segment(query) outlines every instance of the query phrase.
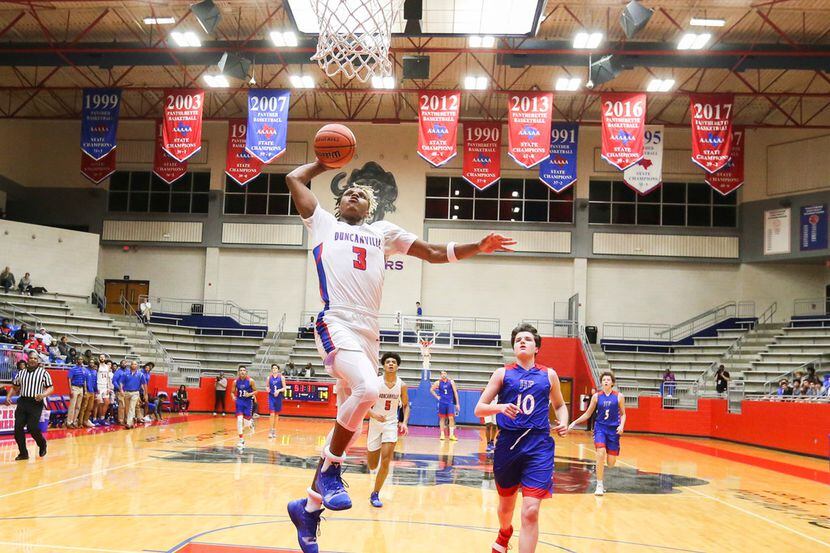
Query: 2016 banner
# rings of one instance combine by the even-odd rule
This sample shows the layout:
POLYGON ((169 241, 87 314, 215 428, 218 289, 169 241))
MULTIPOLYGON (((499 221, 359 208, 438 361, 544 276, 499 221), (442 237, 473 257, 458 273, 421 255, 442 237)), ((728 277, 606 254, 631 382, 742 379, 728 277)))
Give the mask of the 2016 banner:
POLYGON ((577 151, 579 127, 577 123, 554 123, 551 128, 550 135, 549 157, 539 165, 539 177, 541 181, 557 193, 561 193, 576 182, 577 176, 577 151))
POLYGON ((201 149, 202 118, 204 99, 204 91, 195 89, 174 89, 164 91, 164 111, 162 145, 165 151, 172 157, 180 162, 184 162, 201 149))
POLYGON ((634 165, 644 157, 644 142, 646 107, 646 93, 603 93, 601 97, 601 110, 602 132, 601 157, 613 166, 622 171, 634 165))
POLYGON ((267 164, 283 154, 286 148, 288 114, 290 103, 290 91, 284 90, 250 89, 248 95, 248 112, 246 146, 246 150, 262 162, 267 164))
POLYGON ((709 173, 714 173, 724 168, 730 160, 732 144, 732 127, 731 116, 734 99, 733 94, 690 94, 690 113, 692 137, 692 161, 709 173))
POLYGON ((240 185, 244 185, 261 174, 262 162, 246 150, 247 123, 247 119, 231 119, 229 122, 229 133, 227 145, 226 167, 225 172, 229 176, 240 185))
POLYGON ((120 109, 121 89, 103 88, 101 89, 84 89, 82 99, 81 134, 81 150, 94 161, 101 160, 116 148, 116 136, 120 109))
POLYGON ((418 154, 429 163, 437 167, 445 164, 457 154, 457 133, 460 108, 460 91, 422 91, 419 95, 419 111, 418 154))
POLYGON ((501 127, 501 122, 480 122, 470 123, 464 122, 464 145, 462 178, 481 191, 500 180, 501 127))
POLYGON ((99 184, 115 172, 116 168, 116 150, 112 150, 108 154, 97 160, 92 159, 91 157, 82 153, 81 156, 81 174, 95 184, 99 184))
POLYGON ((641 195, 647 195, 662 184, 662 169, 664 129, 663 125, 646 125, 644 136, 644 155, 641 160, 624 171, 623 175, 624 183, 641 195))
POLYGON ((722 169, 714 173, 705 175, 705 181, 714 189, 723 195, 727 195, 740 187, 744 182, 744 129, 734 128, 732 134, 731 159, 722 169))
POLYGON ((161 120, 156 123, 156 140, 153 167, 153 173, 166 183, 171 184, 183 176, 187 173, 188 165, 187 161, 180 161, 169 155, 165 149, 163 144, 164 124, 161 120))
POLYGON ((517 95, 508 97, 508 153, 514 160, 518 164, 525 168, 530 168, 542 162, 550 156, 550 144, 553 97, 552 93, 538 92, 517 95))

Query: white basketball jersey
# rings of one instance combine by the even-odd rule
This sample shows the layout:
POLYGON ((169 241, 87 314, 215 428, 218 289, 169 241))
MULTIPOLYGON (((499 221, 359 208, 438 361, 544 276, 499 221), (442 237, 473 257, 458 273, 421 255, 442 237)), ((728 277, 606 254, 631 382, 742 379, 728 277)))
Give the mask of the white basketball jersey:
POLYGON ((379 376, 380 391, 378 397, 372 409, 374 413, 385 417, 387 423, 393 422, 397 423, 398 419, 398 409, 400 404, 402 381, 398 376, 395 384, 392 388, 388 388, 383 375, 379 376))
POLYGON ((338 220, 318 204, 311 217, 303 220, 310 233, 310 240, 317 271, 321 298, 326 308, 335 307, 358 309, 374 314, 379 312, 381 302, 386 258, 396 254, 406 254, 417 237, 394 224, 384 221, 356 226, 338 220))

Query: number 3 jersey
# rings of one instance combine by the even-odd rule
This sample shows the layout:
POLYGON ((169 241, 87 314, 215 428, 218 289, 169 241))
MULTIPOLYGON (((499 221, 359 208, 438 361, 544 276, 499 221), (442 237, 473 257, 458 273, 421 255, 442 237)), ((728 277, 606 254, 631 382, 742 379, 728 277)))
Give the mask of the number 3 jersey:
POLYGON ((515 363, 506 366, 502 386, 498 394, 498 404, 512 403, 519 408, 519 413, 514 420, 501 413, 497 414, 496 421, 500 429, 511 431, 537 430, 549 432, 550 428, 549 414, 550 410, 550 389, 549 368, 540 365, 536 365, 530 369, 525 369, 515 363))

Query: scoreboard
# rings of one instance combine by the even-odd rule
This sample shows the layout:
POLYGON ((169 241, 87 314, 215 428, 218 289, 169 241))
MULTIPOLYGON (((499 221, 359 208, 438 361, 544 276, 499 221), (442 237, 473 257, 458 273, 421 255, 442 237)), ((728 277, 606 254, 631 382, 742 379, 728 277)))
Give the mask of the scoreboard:
POLYGON ((285 400, 295 401, 316 402, 327 403, 329 400, 330 390, 330 386, 322 384, 304 383, 289 383, 287 392, 285 396, 285 400))

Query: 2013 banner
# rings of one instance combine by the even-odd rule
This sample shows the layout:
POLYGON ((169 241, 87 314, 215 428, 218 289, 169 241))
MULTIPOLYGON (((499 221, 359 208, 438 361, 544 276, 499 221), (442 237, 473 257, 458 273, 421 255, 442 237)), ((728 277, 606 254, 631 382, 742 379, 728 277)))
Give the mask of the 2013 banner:
POLYGON ((644 143, 646 108, 646 93, 602 93, 601 98, 602 141, 601 148, 601 157, 611 165, 622 171, 634 165, 644 157, 644 143))
POLYGON ((552 93, 542 92, 536 92, 510 96, 508 100, 508 153, 516 163, 525 168, 530 168, 542 162, 550 156, 550 144, 553 97, 552 93))
POLYGON ((116 168, 116 150, 112 150, 108 154, 97 160, 92 159, 91 157, 82 153, 81 156, 81 174, 95 184, 99 184, 115 172, 116 168))
POLYGON ((470 123, 464 122, 464 148, 462 178, 481 191, 500 180, 501 129, 501 122, 478 122, 470 123))
POLYGON ((575 183, 577 178, 577 152, 579 127, 577 123, 554 123, 551 128, 550 135, 550 156, 539 165, 539 177, 541 181, 557 193, 561 193, 575 183))
POLYGON ((734 99, 734 94, 690 94, 690 114, 692 137, 692 161, 709 173, 714 173, 724 168, 730 160, 732 144, 732 126, 731 117, 734 99))
POLYGON ((664 129, 663 125, 646 125, 644 136, 644 155, 641 160, 624 171, 623 175, 624 183, 641 195, 647 195, 662 184, 662 169, 664 129))
POLYGON ((460 91, 422 91, 419 95, 419 107, 418 154, 433 166, 438 167, 445 164, 457 154, 457 133, 460 108, 460 91))
POLYGON ((262 162, 267 164, 283 154, 286 148, 288 113, 290 104, 290 91, 285 90, 251 89, 248 93, 248 112, 246 146, 246 150, 262 162))
POLYGON ((153 173, 166 183, 171 184, 186 174, 188 167, 187 161, 179 161, 168 154, 164 147, 163 139, 164 129, 164 122, 158 121, 156 125, 156 141, 154 154, 153 173))
POLYGON ((116 138, 121 100, 121 90, 112 88, 83 89, 81 124, 81 151, 95 161, 101 160, 116 148, 116 138))
POLYGON ((202 119, 204 100, 204 91, 195 89, 171 89, 164 92, 164 111, 162 145, 164 149, 171 157, 180 162, 184 162, 199 151, 201 147, 202 119))
POLYGON ((256 157, 246 150, 247 123, 247 119, 231 119, 229 122, 229 132, 227 146, 226 166, 225 173, 240 185, 244 185, 261 174, 262 162, 256 157))
POLYGON ((705 180, 711 187, 722 195, 726 195, 738 189, 744 182, 744 129, 740 128, 733 128, 732 136, 731 159, 722 169, 714 173, 705 175, 705 180))

